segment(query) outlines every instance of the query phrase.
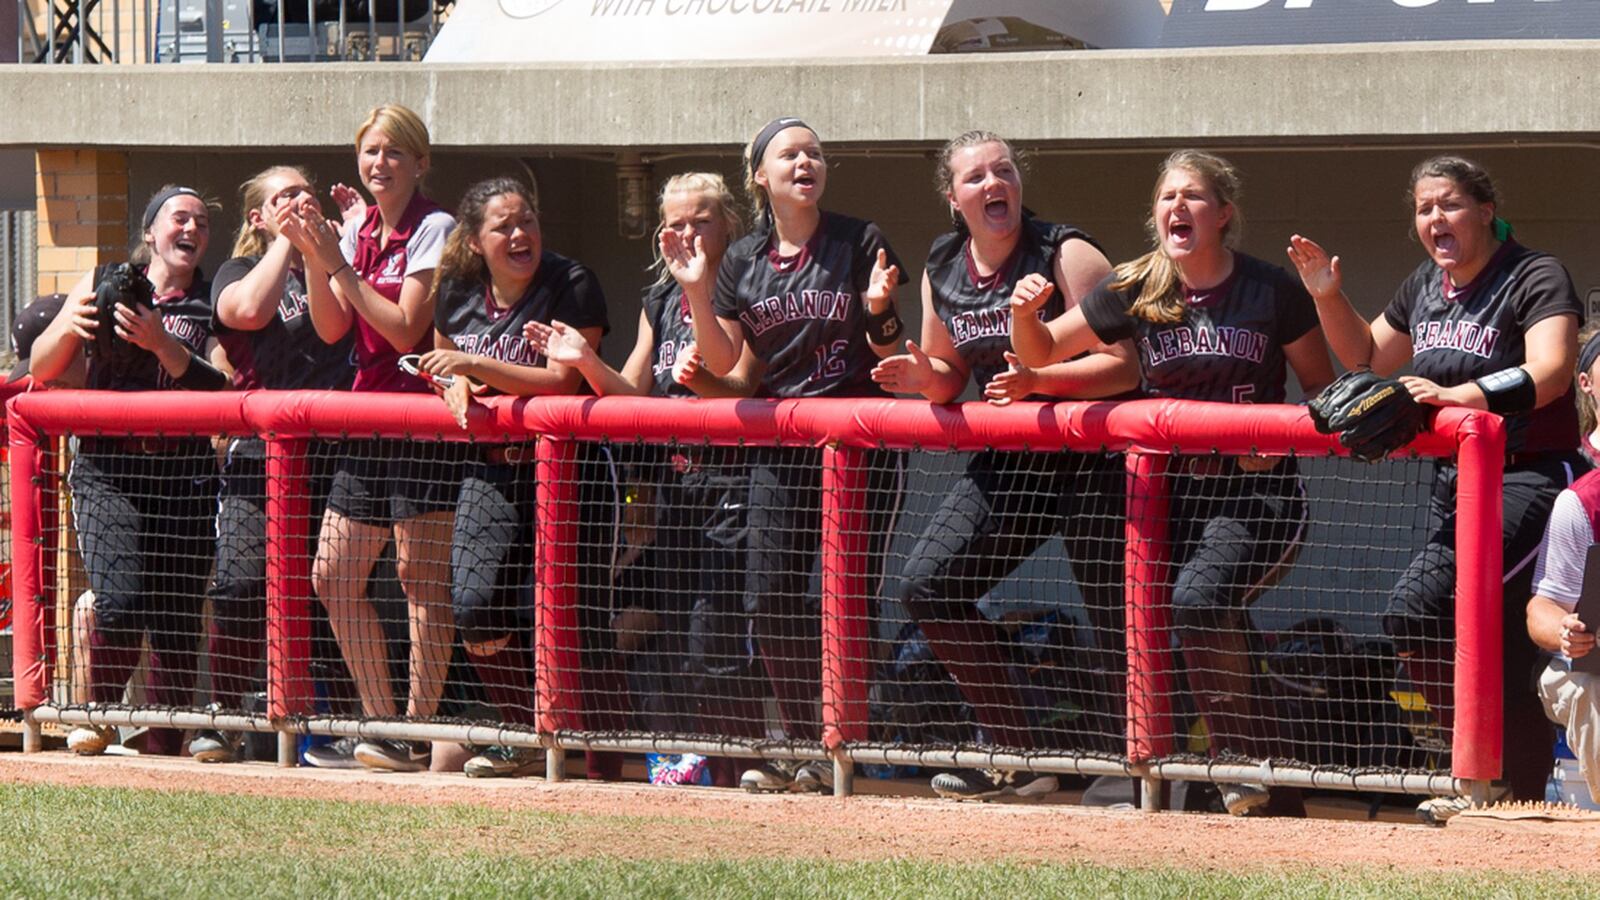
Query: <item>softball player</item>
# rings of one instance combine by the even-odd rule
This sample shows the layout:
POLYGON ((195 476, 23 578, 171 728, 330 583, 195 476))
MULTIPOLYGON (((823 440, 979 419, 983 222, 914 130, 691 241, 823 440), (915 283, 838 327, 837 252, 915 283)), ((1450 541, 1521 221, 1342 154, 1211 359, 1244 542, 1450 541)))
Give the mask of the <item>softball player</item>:
MULTIPOLYGON (((281 222, 300 214, 319 215, 309 174, 297 166, 274 166, 255 175, 240 186, 244 213, 230 259, 221 266, 211 286, 214 331, 234 367, 234 385, 241 389, 349 389, 354 374, 350 336, 331 345, 319 339, 312 325, 304 280, 305 260, 282 232, 281 222)), ((259 438, 234 438, 228 443, 218 497, 215 569, 207 593, 212 605, 208 643, 213 705, 239 709, 264 659, 266 572, 266 444, 259 438)), ((208 729, 197 734, 188 747, 193 758, 205 762, 232 761, 238 750, 236 737, 208 729)), ((316 665, 327 684, 343 686, 348 678, 338 657, 321 649, 332 640, 325 619, 319 614, 312 624, 319 648, 316 665)), ((319 467, 312 488, 313 513, 320 518, 328 487, 325 467, 319 467)))
MULTIPOLYGON (((1230 163, 1208 153, 1178 150, 1163 163, 1153 197, 1151 224, 1157 247, 1135 261, 1121 265, 1107 281, 1047 325, 1034 314, 1054 295, 1056 286, 1039 274, 1020 280, 1013 296, 1012 342, 1023 364, 1046 365, 1104 343, 1132 339, 1139 354, 1142 388, 1148 396, 1231 402, 1283 403, 1287 367, 1292 367, 1305 394, 1313 394, 1332 380, 1332 367, 1311 299, 1291 273, 1232 249, 1242 228, 1238 175, 1230 163)), ((1293 459, 1238 458, 1234 463, 1205 456, 1173 459, 1175 477, 1171 528, 1178 568, 1173 590, 1174 615, 1190 685, 1210 730, 1212 752, 1234 751, 1255 758, 1272 755, 1273 727, 1254 684, 1249 604, 1293 563, 1306 521, 1306 502, 1293 459)), ((1269 802, 1269 794, 1261 784, 1222 785, 1224 803, 1231 814, 1242 815, 1269 802)))
MULTIPOLYGON (((755 202, 758 228, 730 246, 718 270, 711 269, 701 241, 663 232, 664 258, 689 303, 696 343, 706 369, 721 377, 731 373, 747 345, 764 367, 761 394, 772 397, 882 397, 870 374, 878 359, 892 354, 902 331, 893 292, 904 281, 898 261, 875 224, 823 211, 819 206, 828 172, 817 135, 799 119, 781 117, 765 126, 746 150, 747 188, 755 202)), ((821 683, 819 617, 804 595, 818 549, 820 529, 820 451, 763 449, 751 452, 745 604, 787 736, 796 740, 820 741, 817 703, 821 683)), ((868 453, 872 571, 876 571, 899 499, 900 454, 868 453)), ((744 772, 740 785, 753 791, 814 790, 832 785, 830 766, 763 764, 744 772)))
MULTIPOLYGON (((993 744, 1027 751, 1039 746, 999 628, 979 612, 977 601, 1054 534, 1065 539, 1100 645, 1090 666, 1099 672, 1110 710, 1121 695, 1123 518, 1121 507, 1123 464, 1120 455, 976 453, 915 545, 902 574, 901 600, 959 687, 993 744)), ((952 214, 954 229, 933 242, 922 286, 924 308, 922 346, 907 340, 905 354, 887 358, 873 372, 874 379, 892 391, 920 393, 935 402, 952 402, 964 389, 970 374, 992 403, 1063 396, 1093 398, 1130 390, 1138 384, 1138 368, 1129 342, 1036 370, 1019 365, 1010 351, 1010 298, 1016 281, 1031 274, 1047 279, 1057 288, 1039 313, 1053 319, 1088 293, 1112 269, 1096 243, 1080 229, 1041 222, 1023 209, 1021 176, 1010 144, 989 132, 973 131, 954 139, 942 152, 937 181, 952 214)), ((941 797, 979 799, 1011 794, 1038 797, 1057 789, 1055 775, 967 770, 935 776, 932 787, 941 797)), ((1101 723, 1114 743, 1121 743, 1120 713, 1101 723)))
MULTIPOLYGON (((1497 217, 1498 195, 1489 173, 1471 160, 1440 155, 1414 168, 1409 189, 1416 233, 1429 257, 1403 282, 1383 314, 1367 324, 1343 295, 1340 263, 1314 242, 1294 235, 1288 251, 1312 295, 1336 353, 1346 367, 1368 366, 1385 376, 1411 363, 1414 374, 1400 378, 1415 399, 1426 405, 1483 408, 1507 417, 1507 452, 1503 488, 1504 595, 1510 625, 1504 629, 1505 790, 1518 799, 1541 799, 1549 770, 1553 735, 1528 684, 1537 659, 1534 645, 1516 622, 1531 588, 1532 563, 1555 496, 1588 468, 1581 455, 1571 380, 1582 308, 1570 277, 1558 259, 1515 242, 1509 224, 1497 217)), ((1393 589, 1383 622, 1412 678, 1449 728, 1451 707, 1456 467, 1448 461, 1436 465, 1430 513, 1434 531, 1393 589)), ((1468 805, 1465 797, 1429 799, 1418 807, 1419 819, 1438 825, 1468 805)))
MULTIPOLYGON (((419 369, 426 375, 455 380, 444 391, 445 400, 464 427, 474 391, 523 395, 575 393, 582 383, 578 370, 545 359, 542 342, 528 337, 529 326, 563 320, 586 346, 597 347, 608 326, 606 303, 598 282, 588 268, 544 248, 532 191, 515 179, 495 178, 470 186, 460 203, 460 225, 448 241, 441 262, 435 309, 435 348, 420 358, 419 369)), ((531 679, 532 653, 535 486, 531 443, 475 447, 457 502, 451 557, 453 613, 470 661, 503 721, 536 727, 531 679)), ((614 668, 598 649, 596 615, 607 610, 591 593, 602 581, 599 549, 611 545, 591 524, 579 547, 591 558, 579 583, 591 592, 583 606, 588 727, 594 729, 607 712, 592 705, 616 700, 591 687, 614 668)), ((543 758, 532 748, 492 747, 467 762, 465 772, 472 777, 504 777, 530 773, 543 758)), ((599 493, 615 490, 602 465, 584 465, 585 508, 594 509, 599 493)), ((614 761, 608 768, 591 753, 591 777, 616 776, 614 761)))
MULTIPOLYGON (((744 506, 749 474, 718 448, 677 447, 670 455, 646 453, 655 486, 655 540, 646 557, 656 572, 656 587, 665 600, 650 611, 662 634, 679 640, 687 682, 678 680, 707 733, 759 738, 763 733, 760 705, 743 675, 749 661, 744 639, 748 620, 742 609, 744 506)), ((733 373, 720 379, 703 368, 694 342, 692 319, 683 290, 661 263, 660 279, 644 293, 637 343, 620 373, 612 368, 566 324, 557 322, 547 348, 552 358, 580 370, 598 394, 649 395, 661 397, 746 397, 754 390, 758 367, 748 345, 733 373)), ((719 173, 686 173, 669 178, 661 191, 657 248, 668 230, 681 242, 700 243, 709 270, 716 271, 730 242, 738 237, 742 226, 730 191, 719 173)), ((738 780, 729 760, 713 758, 714 782, 730 787, 738 780)))
MULTIPOLYGON (((151 647, 149 696, 156 705, 182 707, 193 704, 206 576, 212 557, 209 526, 215 494, 215 457, 205 437, 159 438, 83 437, 69 477, 82 559, 94 597, 94 625, 89 639, 92 701, 103 704, 119 701, 146 639, 151 647)), ((187 389, 218 390, 227 388, 226 360, 211 332, 210 286, 199 266, 208 242, 210 207, 193 188, 168 186, 152 197, 141 219, 143 239, 133 256, 154 287, 154 309, 118 305, 115 316, 116 336, 139 350, 94 355, 88 359, 87 387, 99 390, 136 391, 187 389)), ((56 318, 34 344, 29 367, 35 380, 46 384, 78 364, 97 340, 96 288, 105 272, 97 268, 74 287, 56 318)), ((91 726, 73 730, 68 745, 82 755, 102 753, 115 735, 112 728, 91 726)), ((150 731, 145 751, 173 756, 181 751, 181 731, 160 727, 150 731)))
MULTIPOLYGON (((1591 621, 1583 621, 1576 609, 1582 593, 1588 552, 1600 536, 1600 474, 1591 471, 1558 494, 1538 552, 1533 575, 1533 596, 1526 607, 1527 631, 1534 643, 1552 657, 1541 673, 1537 689, 1549 719, 1564 728, 1566 743, 1575 756, 1592 797, 1600 797, 1600 708, 1596 701, 1596 676, 1572 663, 1594 652, 1597 626, 1593 612, 1585 610, 1591 621)), ((1597 429, 1595 392, 1600 385, 1600 323, 1589 322, 1579 334, 1580 346, 1576 377, 1578 414, 1584 449, 1589 452, 1600 445, 1600 433, 1597 429)))
MULTIPOLYGON (((393 717, 396 713, 382 628, 365 588, 374 565, 392 533, 400 581, 408 599, 410 624, 408 718, 426 718, 437 713, 455 637, 449 610, 448 542, 460 475, 456 451, 440 442, 379 440, 350 442, 335 469, 313 568, 314 589, 325 607, 367 716, 393 717)), ((310 318, 321 339, 334 344, 353 332, 357 366, 353 390, 427 393, 427 383, 398 369, 400 355, 432 348, 434 270, 455 220, 418 190, 430 163, 427 127, 413 111, 394 105, 375 108, 356 134, 358 172, 376 202, 338 236, 320 214, 295 216, 281 227, 305 258, 310 318)), ((431 749, 422 742, 366 740, 355 746, 356 759, 371 767, 402 771, 426 769, 431 749)), ((341 208, 351 205, 348 189, 334 191, 341 208)))

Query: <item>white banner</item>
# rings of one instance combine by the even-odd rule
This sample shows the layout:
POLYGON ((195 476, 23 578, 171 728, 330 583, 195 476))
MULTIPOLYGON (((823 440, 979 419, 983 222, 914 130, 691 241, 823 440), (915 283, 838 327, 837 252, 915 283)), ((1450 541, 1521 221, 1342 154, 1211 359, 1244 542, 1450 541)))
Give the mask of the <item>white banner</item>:
POLYGON ((927 54, 952 0, 459 0, 426 55, 427 62, 551 62, 834 57, 849 58, 927 54))

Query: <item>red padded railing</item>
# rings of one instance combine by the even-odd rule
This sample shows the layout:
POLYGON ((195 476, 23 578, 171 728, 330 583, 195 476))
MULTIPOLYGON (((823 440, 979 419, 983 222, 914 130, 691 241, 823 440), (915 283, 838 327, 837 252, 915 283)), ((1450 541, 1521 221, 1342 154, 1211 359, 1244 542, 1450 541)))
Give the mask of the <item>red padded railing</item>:
MULTIPOLYGON (((27 710, 47 703, 53 626, 42 538, 50 528, 41 437, 65 433, 137 435, 256 434, 276 443, 270 475, 270 713, 277 718, 305 712, 309 693, 304 609, 311 599, 305 558, 281 549, 304 543, 305 501, 304 438, 407 436, 436 440, 525 440, 538 435, 539 538, 535 673, 542 733, 580 726, 577 623, 573 585, 576 489, 574 441, 608 440, 824 447, 824 736, 829 747, 861 739, 867 699, 863 448, 1127 451, 1128 757, 1134 763, 1165 755, 1171 728, 1170 590, 1164 546, 1169 499, 1163 459, 1174 453, 1341 455, 1335 439, 1316 433, 1302 407, 1229 405, 1174 401, 939 406, 911 400, 671 401, 641 398, 500 398, 476 409, 464 433, 434 397, 334 393, 122 394, 64 391, 24 394, 9 401, 16 614, 15 668, 19 706, 27 710)), ((1505 434, 1498 416, 1447 408, 1411 447, 1412 453, 1459 460, 1457 605, 1453 774, 1460 779, 1492 779, 1501 773, 1500 489, 1505 434)))

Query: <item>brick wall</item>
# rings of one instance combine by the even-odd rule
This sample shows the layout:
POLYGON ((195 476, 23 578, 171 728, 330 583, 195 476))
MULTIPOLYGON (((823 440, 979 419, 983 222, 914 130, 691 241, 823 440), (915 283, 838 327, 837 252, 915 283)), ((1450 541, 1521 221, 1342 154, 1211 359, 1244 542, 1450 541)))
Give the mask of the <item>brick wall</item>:
POLYGON ((66 291, 96 265, 126 260, 128 244, 128 156, 123 152, 83 149, 45 149, 36 152, 38 256, 38 292, 66 291))

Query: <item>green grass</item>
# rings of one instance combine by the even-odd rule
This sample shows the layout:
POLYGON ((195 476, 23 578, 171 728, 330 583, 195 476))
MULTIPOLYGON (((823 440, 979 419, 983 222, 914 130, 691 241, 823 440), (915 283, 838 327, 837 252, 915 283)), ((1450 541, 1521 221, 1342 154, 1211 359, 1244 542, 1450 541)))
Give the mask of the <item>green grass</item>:
POLYGON ((464 805, 406 806, 60 786, 0 785, 0 896, 324 897, 416 896, 693 897, 989 897, 1028 896, 1194 898, 1230 897, 1423 897, 1580 896, 1558 876, 1508 878, 1362 871, 1268 871, 1234 875, 1074 864, 938 864, 910 861, 827 863, 793 859, 691 862, 621 859, 607 851, 626 847, 630 857, 648 856, 652 845, 673 846, 678 819, 605 817, 497 810, 464 805))

